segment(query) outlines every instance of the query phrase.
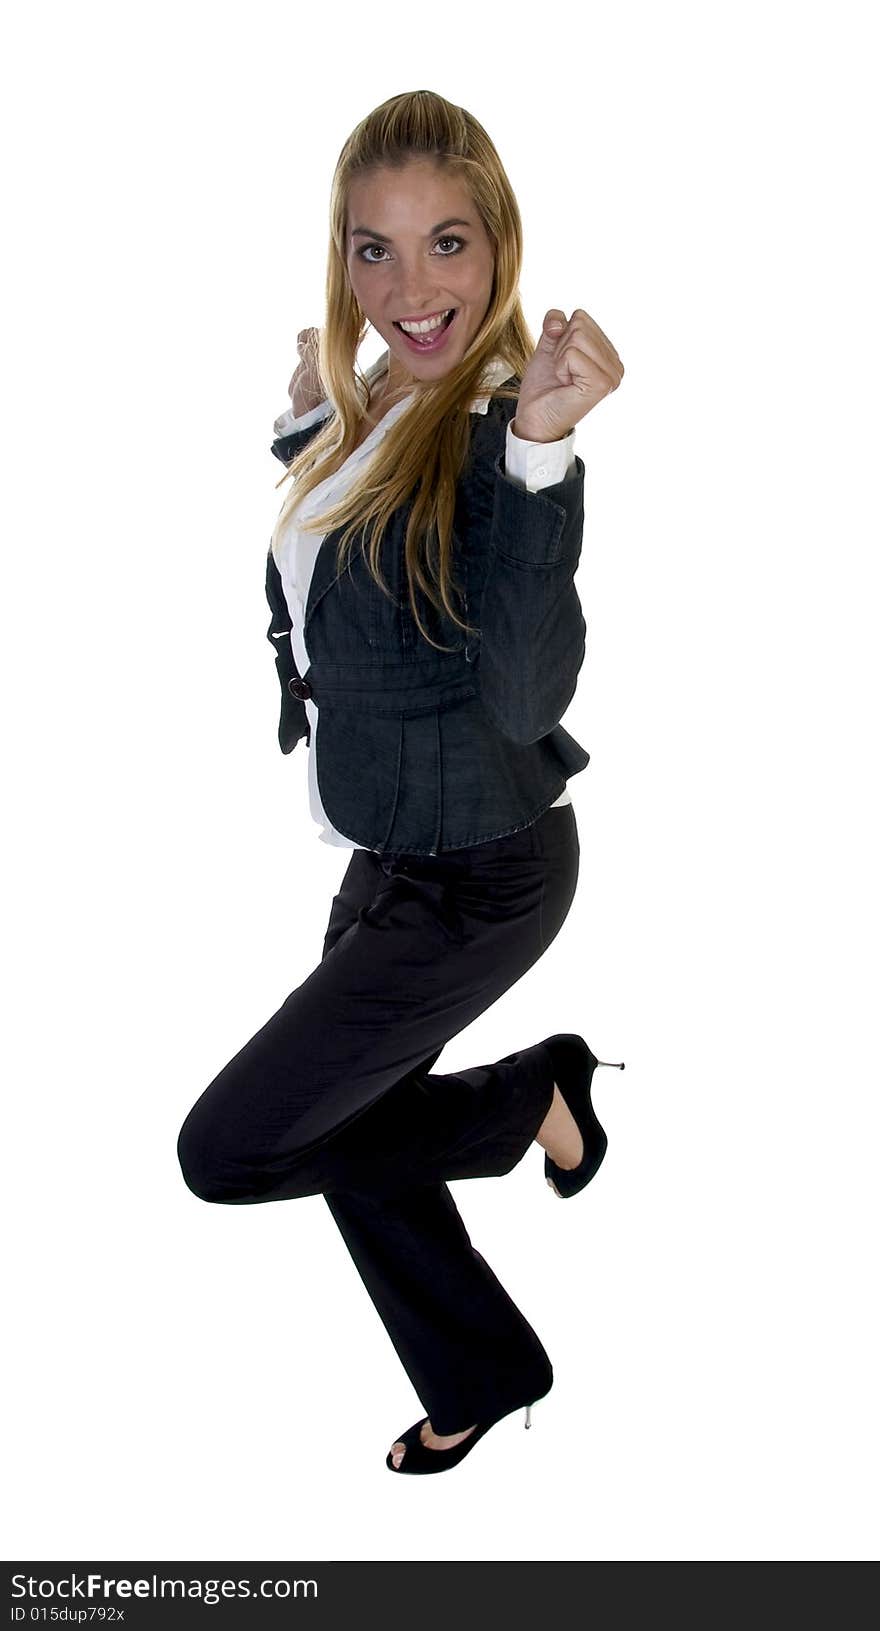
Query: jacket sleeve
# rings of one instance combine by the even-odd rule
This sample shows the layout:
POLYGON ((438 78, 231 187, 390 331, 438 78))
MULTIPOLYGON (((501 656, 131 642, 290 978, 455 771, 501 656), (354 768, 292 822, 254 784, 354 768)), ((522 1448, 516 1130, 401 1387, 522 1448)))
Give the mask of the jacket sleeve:
POLYGON ((291 620, 280 574, 270 546, 266 564, 266 595, 271 611, 271 620, 266 634, 275 652, 275 661, 281 692, 281 711, 278 730, 279 743, 282 753, 289 754, 303 736, 309 746, 311 733, 304 701, 289 690, 289 679, 298 676, 290 640, 291 620))
MULTIPOLYGON (((311 731, 304 701, 290 692, 289 681, 298 675, 290 639, 292 624, 280 573, 270 545, 266 562, 265 593, 272 617, 266 635, 274 649, 276 667, 281 693, 281 710, 278 731, 279 744, 283 753, 290 753, 302 737, 310 745, 311 731)), ((283 415, 275 423, 275 429, 284 431, 271 444, 271 452, 287 465, 317 432, 326 414, 319 417, 316 409, 300 418, 308 422, 302 425, 291 415, 283 415)))
POLYGON ((586 650, 586 625, 573 579, 579 562, 583 538, 585 466, 576 454, 570 472, 562 479, 533 492, 507 474, 503 450, 495 456, 495 479, 487 572, 481 599, 479 655, 476 666, 481 701, 491 720, 504 735, 522 745, 542 738, 558 724, 573 697, 586 650))
POLYGON ((324 402, 308 413, 295 417, 289 412, 280 415, 273 427, 277 432, 269 450, 287 466, 317 433, 332 410, 330 402, 324 402))

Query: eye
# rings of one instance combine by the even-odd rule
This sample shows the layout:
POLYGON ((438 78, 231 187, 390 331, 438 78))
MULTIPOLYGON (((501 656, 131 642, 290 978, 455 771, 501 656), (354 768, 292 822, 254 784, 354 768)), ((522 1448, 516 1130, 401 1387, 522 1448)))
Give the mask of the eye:
MULTIPOLYGON (((459 246, 447 254, 441 254, 440 258, 450 258, 454 255, 460 253, 465 246, 465 240, 455 236, 445 236, 435 241, 439 244, 454 244, 459 246)), ((368 243, 358 250, 358 256, 368 264, 383 264, 383 260, 367 258, 369 250, 377 249, 381 251, 384 256, 386 252, 384 246, 377 243, 368 243)))

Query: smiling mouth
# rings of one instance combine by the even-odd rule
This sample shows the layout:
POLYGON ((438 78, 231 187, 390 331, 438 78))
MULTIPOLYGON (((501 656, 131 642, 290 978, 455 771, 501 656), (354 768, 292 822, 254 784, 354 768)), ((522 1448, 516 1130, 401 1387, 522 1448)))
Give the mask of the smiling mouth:
POLYGON ((441 323, 422 333, 415 334, 404 329, 398 320, 392 324, 410 341, 417 344, 429 344, 435 340, 450 327, 458 312, 458 308, 451 308, 441 323))

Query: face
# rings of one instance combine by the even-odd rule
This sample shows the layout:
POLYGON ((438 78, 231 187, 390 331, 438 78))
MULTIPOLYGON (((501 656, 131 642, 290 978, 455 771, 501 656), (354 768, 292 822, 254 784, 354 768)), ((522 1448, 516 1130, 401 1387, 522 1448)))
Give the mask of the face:
POLYGON ((389 346, 388 390, 412 388, 413 382, 439 379, 458 363, 481 326, 491 299, 494 261, 491 244, 464 181, 445 174, 429 160, 418 159, 401 170, 381 169, 354 180, 349 193, 346 242, 347 264, 351 286, 365 316, 389 346), (445 314, 451 308, 455 313, 447 329, 429 334, 430 349, 423 349, 396 326, 401 319, 417 321, 445 314))

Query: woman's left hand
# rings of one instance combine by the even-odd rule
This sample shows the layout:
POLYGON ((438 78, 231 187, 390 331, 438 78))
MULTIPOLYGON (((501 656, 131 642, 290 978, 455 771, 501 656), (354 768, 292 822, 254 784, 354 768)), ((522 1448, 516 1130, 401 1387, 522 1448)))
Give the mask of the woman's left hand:
POLYGON ((550 441, 562 438, 607 395, 618 387, 624 374, 624 368, 614 347, 591 317, 582 308, 576 308, 566 322, 564 311, 553 307, 545 315, 541 337, 522 377, 513 431, 526 440, 550 441))

